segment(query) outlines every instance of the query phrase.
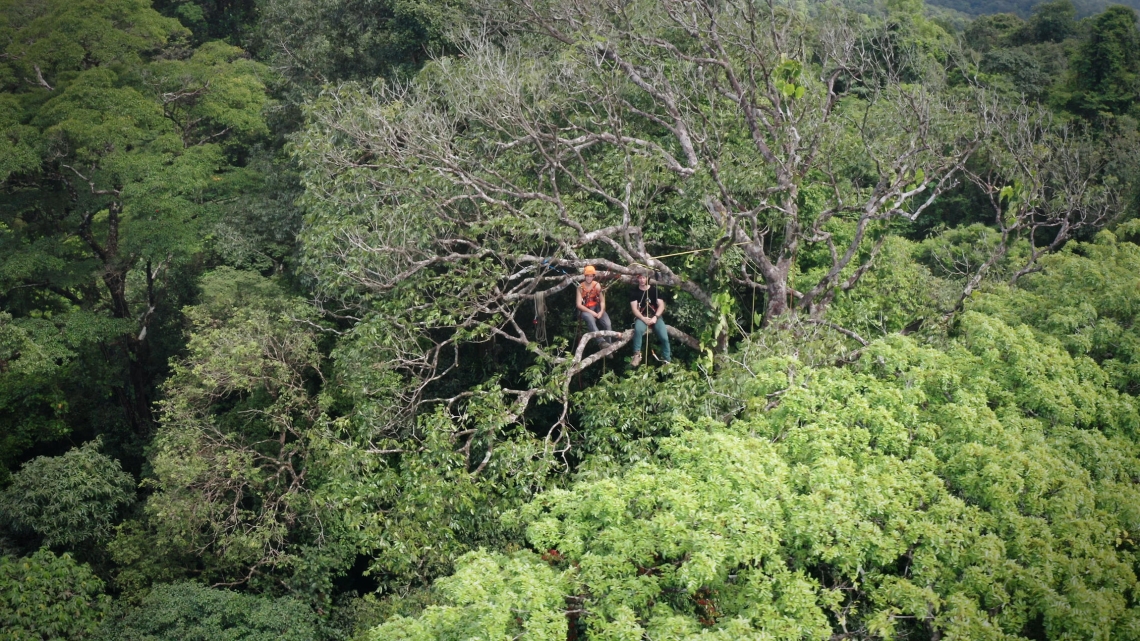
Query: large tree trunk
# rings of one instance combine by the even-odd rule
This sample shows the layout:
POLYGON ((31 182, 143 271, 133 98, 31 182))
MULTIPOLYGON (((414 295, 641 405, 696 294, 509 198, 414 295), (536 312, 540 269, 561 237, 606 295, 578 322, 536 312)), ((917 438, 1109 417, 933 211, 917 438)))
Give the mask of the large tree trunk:
POLYGON ((759 251, 750 247, 750 254, 759 265, 759 269, 766 295, 765 311, 763 317, 763 325, 768 326, 775 320, 788 314, 793 311, 789 304, 789 296, 791 289, 789 282, 792 260, 788 257, 781 258, 777 263, 773 264, 759 251))
POLYGON ((782 280, 769 280, 767 283, 767 297, 766 306, 763 323, 767 327, 773 320, 785 315, 791 311, 788 305, 788 285, 786 279, 782 280))
MULTIPOLYGON (((136 336, 127 336, 122 343, 127 356, 127 380, 124 389, 124 409, 133 428, 140 434, 148 434, 153 426, 149 389, 150 378, 148 370, 149 358, 149 343, 145 331, 136 336)), ((126 288, 129 266, 123 265, 118 252, 120 203, 115 202, 109 208, 109 226, 105 245, 96 252, 103 258, 104 266, 103 281, 108 290, 113 318, 132 319, 126 288)))
MULTIPOLYGON (((137 336, 126 336, 122 343, 127 359, 127 384, 124 390, 127 401, 123 404, 133 428, 140 434, 147 434, 153 426, 153 417, 149 395, 150 379, 148 368, 149 360, 149 341, 144 332, 137 336)), ((110 295, 112 312, 115 318, 132 319, 126 293, 127 269, 108 265, 103 279, 110 295)))

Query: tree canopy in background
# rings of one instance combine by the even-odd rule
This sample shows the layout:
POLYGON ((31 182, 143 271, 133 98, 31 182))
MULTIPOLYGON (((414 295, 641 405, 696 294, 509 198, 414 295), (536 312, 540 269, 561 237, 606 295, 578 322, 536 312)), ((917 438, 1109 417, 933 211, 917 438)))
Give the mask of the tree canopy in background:
POLYGON ((148 641, 162 639, 222 639, 239 638, 254 641, 302 641, 318 637, 318 627, 313 613, 303 603, 289 598, 263 599, 226 590, 212 590, 200 584, 187 582, 162 585, 151 591, 138 607, 114 624, 113 638, 134 641, 148 641))
MULTIPOLYGON (((964 13, 973 16, 981 16, 1008 13, 1026 17, 1040 10, 1041 5, 1056 4, 1037 0, 939 0, 930 4, 964 13)), ((1082 17, 1101 12, 1113 5, 1120 5, 1136 9, 1140 9, 1134 0, 1124 0, 1120 2, 1110 2, 1106 0, 1071 0, 1065 4, 1071 4, 1076 12, 1082 17)))
POLYGON ((407 79, 424 63, 450 49, 450 29, 455 27, 465 3, 457 0, 434 2, 415 0, 320 0, 314 3, 295 0, 266 0, 259 3, 258 32, 255 39, 262 55, 289 81, 306 89, 318 89, 327 83, 345 80, 369 80, 379 77, 407 79))
POLYGON ((758 1, 317 0, 0 0, 0 628, 16 639, 1140 639, 1136 542, 1140 525, 1140 221, 1140 32, 1133 8, 1067 0, 928 6, 908 0, 796 4, 758 1), (641 272, 665 291, 674 363, 630 365, 628 287, 641 272), (615 331, 587 336, 572 310, 580 269, 597 266, 615 331))

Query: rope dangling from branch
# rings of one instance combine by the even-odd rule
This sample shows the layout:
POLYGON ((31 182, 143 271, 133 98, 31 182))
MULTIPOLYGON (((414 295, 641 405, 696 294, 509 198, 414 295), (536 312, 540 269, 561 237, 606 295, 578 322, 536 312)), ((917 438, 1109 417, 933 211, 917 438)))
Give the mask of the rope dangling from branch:
POLYGON ((535 294, 535 341, 542 343, 546 343, 547 339, 546 322, 546 314, 545 291, 540 291, 535 294))

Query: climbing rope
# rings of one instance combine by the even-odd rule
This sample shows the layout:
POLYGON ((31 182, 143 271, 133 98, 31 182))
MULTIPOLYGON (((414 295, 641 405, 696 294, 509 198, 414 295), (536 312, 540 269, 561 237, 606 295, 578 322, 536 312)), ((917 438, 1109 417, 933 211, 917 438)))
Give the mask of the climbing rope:
POLYGON ((750 332, 755 332, 755 320, 756 316, 755 312, 756 304, 756 289, 750 287, 752 296, 752 306, 750 320, 750 332))
MULTIPOLYGON (((715 245, 713 247, 694 249, 657 256, 650 256, 650 260, 657 260, 679 256, 692 254, 715 250, 715 245)), ((554 264, 554 257, 552 256, 543 259, 538 267, 543 270, 555 271, 568 276, 569 272, 564 268, 554 264)), ((728 247, 736 247, 747 244, 752 241, 744 241, 729 245, 728 247)), ((649 268, 649 266, 641 263, 634 262, 630 264, 638 266, 649 268)), ((598 282, 600 283, 602 279, 599 277, 598 282)), ((535 266, 527 267, 528 270, 535 266)), ((603 290, 607 287, 603 285, 603 290)))
MULTIPOLYGON (((679 252, 658 256, 650 257, 654 259, 659 259, 691 254, 714 250, 717 247, 704 248, 679 252)), ((747 244, 752 241, 743 241, 728 246, 731 247, 735 247, 747 244)))
MULTIPOLYGON (((576 331, 573 343, 573 345, 577 345, 581 336, 582 336, 583 322, 581 315, 582 314, 576 313, 577 320, 576 331)), ((583 390, 582 377, 582 372, 579 368, 577 375, 577 379, 579 391, 583 390)))
POLYGON ((546 312, 545 291, 540 291, 535 294, 534 300, 535 302, 535 340, 541 343, 546 343, 547 339, 546 322, 546 312))

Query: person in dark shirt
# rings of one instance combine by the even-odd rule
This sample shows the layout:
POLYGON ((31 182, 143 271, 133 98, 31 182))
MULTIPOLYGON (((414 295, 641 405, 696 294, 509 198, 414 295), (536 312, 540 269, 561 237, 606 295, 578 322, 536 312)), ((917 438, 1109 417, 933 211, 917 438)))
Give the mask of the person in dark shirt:
POLYGON ((649 285, 647 274, 641 273, 637 275, 637 286, 632 289, 629 296, 630 305, 635 317, 633 345, 635 352, 631 362, 632 367, 637 367, 641 361, 643 339, 647 328, 652 327, 661 348, 662 358, 666 363, 671 362, 671 350, 666 325, 663 319, 665 308, 665 301, 659 294, 656 285, 649 285))

